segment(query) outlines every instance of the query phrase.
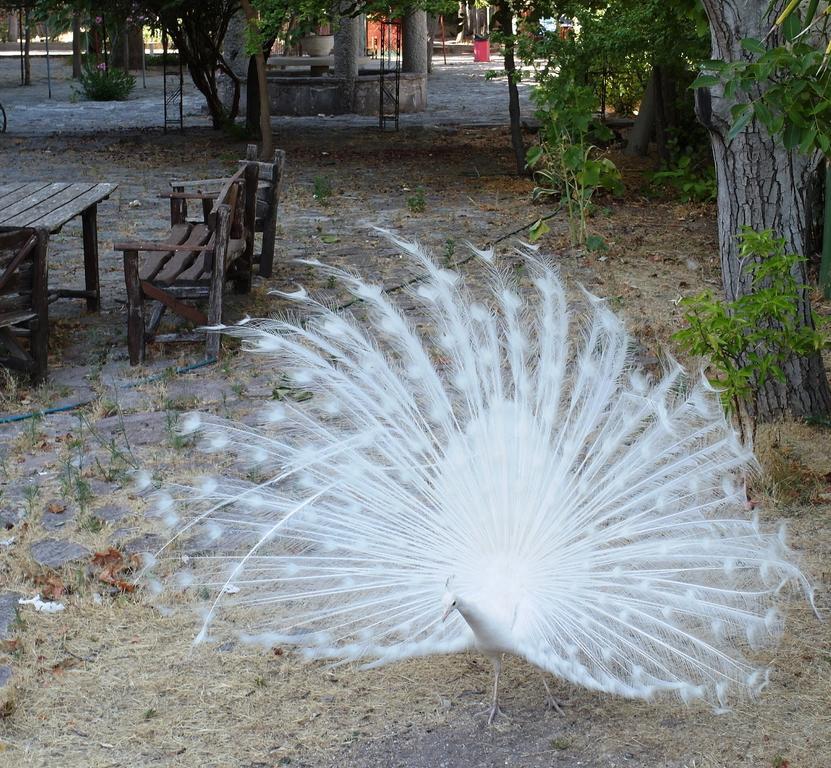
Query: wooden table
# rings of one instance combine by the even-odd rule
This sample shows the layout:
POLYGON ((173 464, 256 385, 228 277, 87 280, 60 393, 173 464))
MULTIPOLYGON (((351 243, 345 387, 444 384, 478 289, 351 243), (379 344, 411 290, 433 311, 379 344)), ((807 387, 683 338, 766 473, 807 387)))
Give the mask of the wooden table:
POLYGON ((50 291, 51 296, 85 298, 89 311, 98 311, 100 307, 100 290, 98 261, 97 204, 111 195, 118 185, 111 183, 30 182, 0 184, 0 227, 40 227, 56 234, 69 221, 80 215, 82 219, 85 280, 85 290, 61 289, 50 291))

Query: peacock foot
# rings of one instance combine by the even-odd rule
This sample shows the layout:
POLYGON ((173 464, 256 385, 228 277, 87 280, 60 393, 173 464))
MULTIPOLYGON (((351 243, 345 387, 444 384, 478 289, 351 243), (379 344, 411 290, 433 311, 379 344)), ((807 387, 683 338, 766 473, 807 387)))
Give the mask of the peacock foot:
POLYGON ((567 704, 559 700, 549 693, 545 697, 545 709, 549 710, 553 710, 559 714, 564 716, 565 714, 563 707, 567 704))
POLYGON ((512 719, 504 713, 498 705, 495 705, 485 710, 475 713, 474 717, 479 717, 487 715, 487 719, 488 725, 492 725, 498 716, 510 721, 512 719))

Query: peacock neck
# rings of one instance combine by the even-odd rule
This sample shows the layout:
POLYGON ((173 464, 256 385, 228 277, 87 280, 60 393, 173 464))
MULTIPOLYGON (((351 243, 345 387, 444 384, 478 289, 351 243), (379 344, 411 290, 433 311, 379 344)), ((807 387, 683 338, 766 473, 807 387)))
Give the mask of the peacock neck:
POLYGON ((489 616, 483 608, 473 601, 457 598, 457 609, 468 625, 473 633, 477 647, 485 653, 499 653, 508 651, 510 647, 510 637, 505 635, 506 628, 501 627, 499 622, 489 616))

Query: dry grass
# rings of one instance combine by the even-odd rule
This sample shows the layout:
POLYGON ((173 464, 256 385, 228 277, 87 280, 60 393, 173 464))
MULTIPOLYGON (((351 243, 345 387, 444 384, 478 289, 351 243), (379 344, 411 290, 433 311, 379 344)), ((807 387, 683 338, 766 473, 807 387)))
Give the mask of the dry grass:
MULTIPOLYGON (((558 691, 569 701, 566 718, 540 713, 541 686, 533 668, 510 659, 503 678, 503 707, 511 717, 488 729, 475 714, 483 708, 490 688, 490 667, 476 654, 411 661, 372 671, 305 663, 288 648, 262 649, 238 645, 191 648, 198 626, 191 610, 162 615, 142 593, 113 595, 84 564, 61 571, 67 611, 51 616, 24 610, 16 641, 0 649, 0 662, 14 666, 14 682, 0 701, 0 767, 116 768, 308 765, 593 766, 671 766, 675 768, 777 768, 829 768, 831 764, 831 645, 827 623, 819 622, 804 602, 794 599, 783 641, 767 658, 775 668, 771 684, 758 702, 743 704, 727 717, 669 701, 633 702, 563 686, 558 691)), ((430 164, 416 151, 379 169, 371 165, 379 150, 367 139, 345 141, 323 172, 332 177, 333 197, 325 210, 311 198, 311 181, 318 172, 319 147, 289 146, 292 168, 279 244, 283 251, 348 263, 350 251, 363 259, 355 266, 395 283, 395 264, 375 257, 376 242, 354 223, 375 208, 393 208, 391 223, 441 249, 448 234, 482 243, 484 226, 504 233, 541 213, 528 207, 529 183, 503 174, 509 164, 491 133, 423 142, 437 155, 430 164), (399 179, 427 190, 428 209, 418 217, 409 216, 399 179), (470 183, 468 159, 473 150, 479 167, 499 170, 470 183), (320 243, 318 226, 341 237, 336 247, 320 243), (327 220, 313 227, 305 217, 310 212, 327 220)), ((566 278, 604 296, 629 319, 633 334, 648 352, 660 352, 681 320, 674 299, 718 278, 712 208, 650 200, 635 191, 592 222, 611 246, 604 259, 555 251, 565 229, 556 227, 543 246, 555 253, 566 278)), ((86 435, 84 478, 101 480, 101 468, 117 464, 108 440, 161 480, 186 477, 200 468, 189 446, 180 444, 172 430, 180 408, 194 405, 243 419, 272 393, 274 373, 241 360, 200 372, 214 385, 208 398, 195 401, 186 377, 143 384, 132 393, 147 411, 148 432, 138 441, 135 421, 120 431, 118 402, 104 392, 87 414, 100 436, 86 435)), ((758 447, 763 471, 753 490, 766 524, 787 518, 792 542, 816 584, 819 611, 831 616, 831 517, 829 507, 831 448, 827 430, 799 424, 760 429, 758 447)), ((39 501, 58 493, 58 471, 71 449, 75 421, 54 419, 22 429, 7 444, 5 463, 12 481, 19 462, 37 453, 52 456, 39 501)), ((28 525, 16 528, 17 544, 0 558, 2 588, 32 594, 46 573, 31 564, 28 545, 41 536, 38 509, 28 525)), ((155 531, 156 522, 144 518, 144 502, 124 486, 106 499, 132 511, 124 522, 138 535, 155 531)), ((245 309, 256 314, 272 308, 266 289, 284 286, 297 276, 284 267, 270 284, 261 286, 245 309)), ((92 551, 107 549, 112 531, 71 528, 71 536, 92 551)), ((135 158, 107 160, 128 170, 135 158)), ((636 172, 639 164, 627 160, 626 173, 636 172)), ((173 361, 171 348, 159 352, 173 361)))

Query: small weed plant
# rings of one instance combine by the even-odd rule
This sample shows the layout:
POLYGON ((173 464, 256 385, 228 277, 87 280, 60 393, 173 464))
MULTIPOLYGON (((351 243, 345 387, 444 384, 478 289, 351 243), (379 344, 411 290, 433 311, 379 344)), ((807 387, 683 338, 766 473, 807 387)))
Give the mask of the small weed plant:
MULTIPOLYGON (((530 148, 526 156, 527 167, 532 171, 537 184, 532 197, 536 201, 549 197, 557 198, 566 211, 571 242, 574 247, 583 247, 589 238, 587 223, 592 207, 592 198, 598 190, 604 189, 617 194, 622 191, 621 175, 612 160, 601 156, 593 142, 610 138, 609 130, 596 122, 593 116, 595 97, 591 88, 579 85, 565 77, 549 76, 541 80, 534 94, 541 126, 539 144, 530 148)), ((530 236, 532 241, 540 238, 549 228, 542 217, 531 228, 530 236)))
POLYGON ((803 258, 786 252, 784 239, 776 237, 770 229, 759 232, 745 227, 739 236, 742 269, 751 279, 753 290, 731 302, 719 300, 709 291, 681 300, 687 326, 673 336, 685 351, 708 358, 714 371, 711 381, 720 390, 724 407, 735 416, 743 439, 747 434, 748 424, 755 433, 754 405, 762 388, 770 379, 785 380, 783 365, 793 355, 806 355, 823 348, 823 338, 819 332, 800 323, 798 298, 805 287, 794 278, 794 268, 803 258))
POLYGON ((95 66, 87 65, 82 72, 79 81, 83 94, 87 100, 96 101, 122 101, 128 99, 136 84, 135 78, 127 72, 102 63, 95 66))
POLYGON ((332 191, 331 184, 329 180, 326 176, 316 175, 313 181, 313 197, 320 202, 326 202, 331 197, 332 191))
POLYGON ((411 213, 423 213, 426 209, 426 204, 425 193, 423 189, 418 187, 411 196, 407 198, 407 205, 411 213))

